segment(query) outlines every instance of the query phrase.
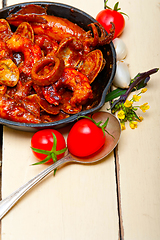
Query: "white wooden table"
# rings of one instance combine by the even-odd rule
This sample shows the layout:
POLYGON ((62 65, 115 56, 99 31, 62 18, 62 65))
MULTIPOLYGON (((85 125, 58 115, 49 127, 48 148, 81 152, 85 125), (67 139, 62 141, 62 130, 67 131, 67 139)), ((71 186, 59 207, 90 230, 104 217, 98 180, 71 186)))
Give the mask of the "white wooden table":
MULTIPOLYGON (((126 130, 122 132, 121 138, 116 153, 116 159, 112 152, 102 163, 88 166, 72 164, 58 170, 56 176, 50 175, 20 200, 18 204, 5 216, 1 222, 1 240, 50 240, 54 239, 59 240, 107 240, 116 240, 120 239, 129 240, 160 240, 160 180, 160 152, 159 148, 160 136, 160 110, 159 106, 160 86, 160 74, 159 72, 152 76, 148 86, 148 90, 142 97, 140 103, 148 102, 151 108, 143 115, 144 119, 135 130, 131 130, 128 125, 126 130)), ((121 9, 130 16, 126 20, 126 26, 124 32, 121 37, 126 44, 128 49, 128 54, 126 60, 129 66, 132 79, 138 73, 160 66, 160 4, 158 0, 148 1, 138 0, 132 1, 121 0, 120 5, 121 9)), ((31 152, 30 145, 30 141, 33 133, 19 131, 5 127, 3 128, 2 191, 2 197, 4 198, 27 181, 43 170, 47 166, 31 166, 35 159, 31 152)), ((97 13, 104 8, 104 4, 103 0, 65 0, 59 2, 74 6, 84 11, 96 18, 97 13)), ((6 6, 20 2, 15 0, 7 0, 6 6)), ((108 5, 113 8, 115 1, 113 0, 109 0, 108 5)), ((61 129, 62 133, 66 134, 67 129, 61 129)), ((106 110, 108 105, 105 105, 102 110, 106 110)))

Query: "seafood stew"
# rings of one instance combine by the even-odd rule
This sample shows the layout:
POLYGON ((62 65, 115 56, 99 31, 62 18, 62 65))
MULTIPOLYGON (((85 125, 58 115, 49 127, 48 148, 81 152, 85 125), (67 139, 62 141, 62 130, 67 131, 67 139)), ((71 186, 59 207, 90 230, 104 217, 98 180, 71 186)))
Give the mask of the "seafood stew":
MULTIPOLYGON (((16 50, 15 42, 19 41, 23 46, 24 39, 22 34, 26 33, 26 27, 31 39, 33 34, 34 36, 34 43, 29 45, 32 53, 32 45, 35 62, 35 66, 29 67, 30 61, 25 64, 20 64, 19 70, 21 77, 17 85, 16 80, 15 81, 16 88, 8 85, 8 91, 6 95, 2 97, 2 101, 7 103, 11 102, 11 106, 19 112, 19 108, 28 110, 29 120, 27 120, 25 112, 25 120, 23 123, 23 114, 9 114, 13 117, 8 119, 1 118, 0 122, 5 125, 21 130, 33 131, 44 128, 51 127, 57 128, 62 127, 71 122, 75 121, 79 115, 85 115, 99 110, 105 102, 105 96, 112 82, 115 72, 115 53, 113 45, 111 41, 112 37, 112 32, 108 34, 104 33, 102 29, 98 26, 95 19, 83 12, 70 6, 56 3, 35 3, 35 6, 45 7, 48 13, 38 14, 34 19, 34 23, 30 18, 30 14, 27 13, 27 17, 21 12, 22 6, 31 6, 32 3, 11 6, 0 11, 0 18, 7 19, 11 27, 12 34, 7 41, 7 46, 14 51, 14 63, 24 57, 26 53, 22 51, 19 47, 16 50), (85 36, 81 42, 82 37, 68 36, 64 39, 60 40, 56 40, 55 44, 51 41, 53 46, 47 45, 47 48, 42 50, 44 56, 41 56, 41 51, 37 48, 35 52, 35 41, 38 44, 46 43, 51 36, 47 36, 47 32, 43 32, 45 21, 48 15, 66 18, 74 24, 74 32, 78 32, 77 27, 83 28, 81 33, 85 36), (91 65, 91 71, 86 67, 92 61, 89 59, 94 59, 93 63, 97 63, 91 65), (18 107, 14 106, 12 95, 18 102, 18 107), (101 30, 101 37, 97 36, 96 29, 101 30), (99 66, 95 72, 94 76, 91 76, 96 65, 99 66), (63 57, 67 51, 70 56, 63 57), (54 74, 57 67, 59 75, 54 74), (83 88, 79 90, 79 85, 83 85, 83 88), (22 19, 21 23, 16 24, 16 22, 22 19), (41 71, 42 66, 47 69, 41 71), (34 34, 29 30, 33 28, 34 34), (58 61, 61 57, 64 61, 58 61), (94 34, 90 33, 92 28, 94 34), (99 61, 101 58, 101 53, 103 61, 99 61), (24 22, 29 18, 28 23, 24 22), (41 16, 45 18, 39 20, 41 16), (25 23, 25 27, 20 25, 25 23), (77 88, 77 78, 79 83, 77 88), (41 118, 38 118, 39 114, 41 114, 41 118), (77 53, 73 50, 78 49, 77 53), (50 68, 51 62, 54 63, 50 68), (78 77, 76 72, 79 72, 78 77), (52 53, 55 51, 56 55, 52 53), (54 77, 51 76, 53 72, 54 77), (44 82, 44 75, 46 77, 44 82), (58 41, 58 47, 56 44, 58 41), (43 61, 40 60, 42 57, 43 61)), ((26 45, 32 40, 27 38, 26 45)))

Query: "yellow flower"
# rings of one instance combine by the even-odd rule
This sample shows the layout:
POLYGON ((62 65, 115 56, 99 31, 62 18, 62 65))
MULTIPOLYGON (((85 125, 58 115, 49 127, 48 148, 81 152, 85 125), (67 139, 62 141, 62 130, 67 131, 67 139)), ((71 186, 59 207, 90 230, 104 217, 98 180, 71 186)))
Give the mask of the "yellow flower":
POLYGON ((142 96, 133 95, 133 101, 138 102, 141 97, 142 96))
POLYGON ((144 104, 140 106, 140 108, 143 112, 147 112, 145 111, 148 110, 150 108, 148 104, 149 103, 144 103, 144 104))
POLYGON ((123 123, 120 123, 121 127, 121 130, 125 130, 126 129, 124 121, 123 123))
POLYGON ((139 122, 141 122, 143 119, 143 117, 141 116, 138 117, 140 118, 136 120, 139 122))
POLYGON ((141 93, 145 93, 147 90, 147 88, 143 88, 141 91, 141 93))
POLYGON ((125 114, 123 110, 120 110, 118 113, 118 118, 120 119, 124 119, 125 118, 125 114))
POLYGON ((137 122, 136 121, 132 121, 131 123, 130 121, 130 128, 133 129, 137 128, 137 122))
POLYGON ((132 106, 133 102, 132 101, 126 100, 124 104, 124 106, 128 108, 132 106))

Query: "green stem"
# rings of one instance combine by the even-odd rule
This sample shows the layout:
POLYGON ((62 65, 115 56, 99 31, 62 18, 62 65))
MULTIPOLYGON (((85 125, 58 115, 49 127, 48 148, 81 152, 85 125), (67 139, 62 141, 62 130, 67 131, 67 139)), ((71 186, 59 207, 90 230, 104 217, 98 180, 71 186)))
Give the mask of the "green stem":
MULTIPOLYGON (((57 139, 54 133, 52 131, 53 139, 53 145, 51 151, 49 151, 41 149, 31 147, 33 151, 34 151, 41 154, 47 155, 47 157, 43 160, 39 162, 32 164, 32 165, 36 165, 43 164, 47 162, 51 159, 54 161, 52 162, 56 162, 57 160, 57 155, 59 155, 63 153, 67 150, 67 147, 63 149, 57 151, 56 149, 57 145, 57 139)), ((54 176, 56 172, 56 168, 54 171, 54 176)))
POLYGON ((91 115, 91 118, 87 116, 81 116, 77 117, 80 118, 81 117, 86 118, 92 121, 97 127, 101 128, 105 136, 105 132, 114 138, 114 136, 109 133, 105 128, 106 128, 109 120, 109 118, 106 118, 108 119, 103 123, 102 121, 100 121, 97 123, 92 117, 91 115), (104 124, 102 125, 101 126, 102 123, 104 124))

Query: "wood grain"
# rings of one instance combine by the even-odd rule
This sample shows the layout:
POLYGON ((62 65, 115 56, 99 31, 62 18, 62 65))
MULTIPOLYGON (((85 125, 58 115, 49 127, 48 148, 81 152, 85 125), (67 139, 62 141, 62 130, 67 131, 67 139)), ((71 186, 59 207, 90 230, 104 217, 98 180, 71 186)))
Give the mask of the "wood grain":
MULTIPOLYGON (((160 123, 159 119, 160 115, 159 103, 160 89, 160 72, 159 72, 152 76, 150 81, 147 86, 148 90, 145 94, 143 94, 138 105, 148 102, 150 108, 146 113, 138 112, 145 119, 140 123, 138 125, 138 129, 132 130, 128 125, 126 130, 122 132, 121 139, 118 146, 119 166, 119 174, 121 201, 121 206, 125 240, 139 240, 143 239, 148 240, 152 239, 156 240, 160 239, 160 231, 159 227, 160 217, 160 192, 159 188, 160 182, 160 150, 159 146, 160 138, 160 123)), ((160 68, 160 33, 159 29, 160 15, 160 5, 159 1, 155 0, 151 2, 148 0, 144 2, 143 0, 133 1, 120 0, 120 6, 123 11, 129 15, 128 20, 126 17, 126 27, 124 32, 121 36, 125 43, 128 49, 128 54, 125 61, 129 64, 129 68, 132 78, 139 72, 143 72, 156 67, 160 68)), ((114 5, 114 0, 108 2, 111 6, 114 5)))
MULTIPOLYGON (((58 170, 54 178, 52 174, 32 190, 6 215, 2 221, 2 240, 22 240, 45 239, 49 240, 54 239, 59 240, 61 239, 66 240, 70 239, 77 240, 86 240, 90 239, 95 240, 99 239, 103 240, 108 239, 118 239, 119 235, 119 223, 117 207, 117 193, 115 175, 115 169, 114 154, 112 153, 100 164, 96 164, 87 166, 72 164, 58 170)), ((36 160, 31 151, 30 146, 30 141, 33 133, 22 132, 4 127, 4 132, 3 139, 4 143, 3 154, 3 179, 2 192, 3 198, 44 169, 46 166, 31 166, 36 160)), ((97 12, 103 9, 103 1, 84 1, 72 0, 62 2, 81 9, 94 17, 97 12)), ((62 133, 66 136, 68 129, 61 129, 62 133)), ((7 6, 17 2, 8 1, 7 6)))
MULTIPOLYGON (((87 239, 115 240, 119 239, 124 240, 160 240, 160 192, 159 188, 160 182, 160 152, 159 148, 160 136, 160 110, 159 106, 160 86, 160 71, 152 76, 150 81, 147 86, 148 90, 142 97, 139 103, 140 105, 146 102, 150 105, 150 109, 146 113, 138 112, 145 118, 142 122, 138 124, 138 128, 133 130, 126 124, 126 130, 122 132, 120 141, 114 153, 112 153, 100 164, 96 164, 93 166, 68 165, 58 170, 55 178, 51 175, 22 199, 9 213, 2 221, 2 240, 35 240, 39 239, 74 240, 87 239)), ((159 52, 160 46, 160 33, 159 29, 160 15, 160 4, 158 0, 148 1, 139 0, 131 1, 121 0, 119 4, 123 12, 127 13, 129 18, 125 17, 126 23, 125 32, 120 36, 125 43, 128 49, 128 54, 125 61, 128 63, 130 72, 132 78, 139 72, 147 71, 152 68, 159 67, 160 63, 160 56, 159 52)), ((34 176, 44 168, 44 166, 32 167, 30 166, 35 160, 30 150, 30 140, 33 134, 18 131, 4 127, 3 142, 3 177, 2 192, 3 198, 34 176)), ((94 17, 103 7, 103 1, 91 0, 85 1, 70 0, 62 2, 79 8, 88 13, 94 17)), ((113 0, 109 0, 108 5, 113 8, 115 1, 113 0)), ((19 2, 9 0, 6 5, 11 5, 19 2)), ((67 129, 61 129, 62 132, 66 137, 67 129)), ((107 103, 102 109, 106 111, 108 107, 107 103)))

